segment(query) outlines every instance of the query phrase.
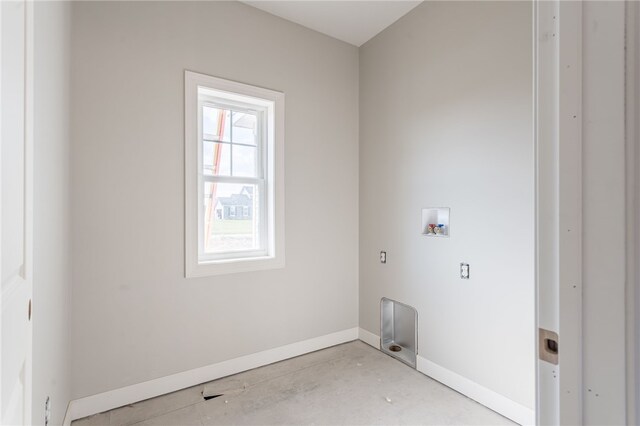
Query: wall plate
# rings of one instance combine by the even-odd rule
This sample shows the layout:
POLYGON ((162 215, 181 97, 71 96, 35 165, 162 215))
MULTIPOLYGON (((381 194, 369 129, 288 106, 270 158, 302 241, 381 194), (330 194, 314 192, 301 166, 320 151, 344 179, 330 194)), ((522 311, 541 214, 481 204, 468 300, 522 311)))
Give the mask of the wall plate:
POLYGON ((470 269, 469 264, 465 263, 460 263, 460 278, 463 279, 469 279, 470 277, 470 269))

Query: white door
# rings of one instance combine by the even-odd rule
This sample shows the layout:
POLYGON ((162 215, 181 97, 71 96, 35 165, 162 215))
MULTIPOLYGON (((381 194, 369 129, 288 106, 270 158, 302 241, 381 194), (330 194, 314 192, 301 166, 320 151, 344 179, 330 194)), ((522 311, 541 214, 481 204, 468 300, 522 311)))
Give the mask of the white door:
POLYGON ((1 219, 0 223, 1 251, 0 273, 1 277, 0 310, 0 425, 20 425, 31 424, 31 297, 32 293, 31 272, 31 223, 32 186, 31 101, 31 32, 32 4, 24 1, 0 1, 0 133, 1 137, 0 162, 0 203, 1 219))

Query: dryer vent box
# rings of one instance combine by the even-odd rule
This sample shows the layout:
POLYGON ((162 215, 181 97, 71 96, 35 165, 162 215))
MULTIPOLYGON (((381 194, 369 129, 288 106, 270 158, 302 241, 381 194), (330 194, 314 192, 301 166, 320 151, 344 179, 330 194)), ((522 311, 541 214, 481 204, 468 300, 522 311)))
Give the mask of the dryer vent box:
POLYGON ((405 363, 413 368, 416 368, 417 346, 417 311, 412 307, 387 298, 382 298, 380 303, 381 315, 381 350, 387 354, 405 363))

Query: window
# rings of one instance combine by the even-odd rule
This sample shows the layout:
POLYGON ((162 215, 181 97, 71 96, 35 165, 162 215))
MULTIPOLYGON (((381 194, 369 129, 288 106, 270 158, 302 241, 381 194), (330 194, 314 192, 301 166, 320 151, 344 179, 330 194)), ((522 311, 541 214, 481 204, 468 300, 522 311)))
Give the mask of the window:
POLYGON ((186 276, 193 277, 282 267, 284 263, 283 161, 284 97, 282 93, 186 71, 185 76, 185 122, 186 242, 186 276))

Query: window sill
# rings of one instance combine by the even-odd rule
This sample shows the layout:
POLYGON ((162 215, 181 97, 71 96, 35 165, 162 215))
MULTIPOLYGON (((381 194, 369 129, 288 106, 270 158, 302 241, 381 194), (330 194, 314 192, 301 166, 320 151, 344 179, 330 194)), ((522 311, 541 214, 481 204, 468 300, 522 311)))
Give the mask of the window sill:
POLYGON ((285 264, 283 256, 265 256, 258 257, 231 259, 225 259, 201 262, 187 263, 186 278, 192 278, 212 276, 264 270, 283 268, 285 264))

